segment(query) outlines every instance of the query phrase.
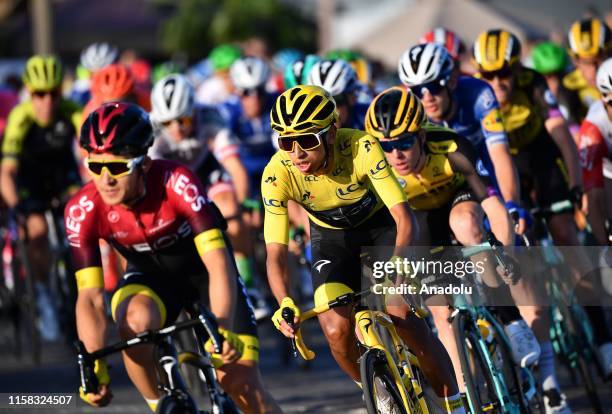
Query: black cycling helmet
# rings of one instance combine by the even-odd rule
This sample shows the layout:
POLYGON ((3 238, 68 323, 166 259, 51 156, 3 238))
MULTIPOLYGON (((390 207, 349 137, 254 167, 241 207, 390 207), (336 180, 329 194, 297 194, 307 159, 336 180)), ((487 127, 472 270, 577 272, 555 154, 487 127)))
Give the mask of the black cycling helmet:
POLYGON ((81 147, 91 153, 109 153, 134 157, 145 155, 153 142, 153 130, 147 112, 135 104, 121 102, 105 103, 92 112, 87 118, 81 129, 80 140, 81 147))

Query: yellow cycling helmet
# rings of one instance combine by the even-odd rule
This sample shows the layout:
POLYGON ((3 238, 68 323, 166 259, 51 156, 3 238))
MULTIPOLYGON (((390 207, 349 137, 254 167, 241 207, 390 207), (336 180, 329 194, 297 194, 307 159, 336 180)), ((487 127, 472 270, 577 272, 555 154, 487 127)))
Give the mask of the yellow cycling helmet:
POLYGON ((277 98, 275 104, 270 113, 271 125, 273 129, 281 134, 290 134, 306 132, 317 131, 327 127, 338 119, 338 115, 335 102, 331 95, 324 89, 318 86, 310 85, 298 85, 286 91, 277 98))
POLYGON ((374 98, 367 111, 365 123, 365 128, 368 133, 376 138, 395 138, 406 133, 415 133, 421 129, 423 125, 427 123, 427 116, 424 108, 421 102, 414 93, 407 89, 400 87, 392 87, 382 92, 374 98))
POLYGON ((521 44, 517 37, 513 34, 505 30, 495 29, 480 33, 473 45, 472 52, 475 63, 479 71, 488 72, 497 71, 507 67, 511 66, 519 61, 521 53, 521 44))
POLYGON ((575 58, 592 58, 596 57, 602 53, 605 55, 612 45, 612 35, 611 31, 603 21, 597 18, 588 18, 573 23, 568 33, 568 42, 570 55, 575 58))
POLYGON ((58 59, 52 56, 35 55, 27 60, 22 79, 28 90, 33 91, 52 91, 60 86, 62 79, 62 70, 61 65, 58 59))

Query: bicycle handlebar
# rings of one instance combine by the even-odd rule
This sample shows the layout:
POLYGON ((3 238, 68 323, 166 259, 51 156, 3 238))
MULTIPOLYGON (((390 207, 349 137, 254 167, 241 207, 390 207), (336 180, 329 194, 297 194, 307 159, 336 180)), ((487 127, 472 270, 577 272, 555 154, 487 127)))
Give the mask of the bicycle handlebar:
MULTIPOLYGON (((198 326, 202 326, 211 340, 215 353, 221 353, 224 338, 218 331, 218 327, 214 315, 203 307, 199 302, 194 305, 197 314, 194 318, 157 330, 149 330, 139 333, 133 338, 115 343, 90 353, 86 349, 82 341, 78 340, 75 343, 79 368, 79 375, 82 389, 86 393, 96 393, 98 390, 98 380, 94 372, 94 364, 96 360, 101 359, 109 355, 119 352, 137 345, 148 343, 156 343, 176 332, 198 326)), ((206 342, 206 338, 199 338, 204 342, 206 342)))

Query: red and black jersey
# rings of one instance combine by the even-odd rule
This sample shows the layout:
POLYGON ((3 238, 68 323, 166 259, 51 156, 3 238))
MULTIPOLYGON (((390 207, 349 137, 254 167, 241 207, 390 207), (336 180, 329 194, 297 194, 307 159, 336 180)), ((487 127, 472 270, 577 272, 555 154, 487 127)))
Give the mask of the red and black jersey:
POLYGON ((99 239, 104 239, 116 248, 130 263, 140 268, 158 272, 185 272, 192 274, 204 268, 193 241, 195 236, 209 229, 222 227, 217 208, 206 197, 200 182, 191 171, 182 165, 171 161, 154 160, 146 176, 146 195, 137 204, 129 208, 122 205, 110 206, 105 204, 92 182, 85 185, 67 204, 65 210, 65 225, 68 241, 71 247, 75 270, 101 265, 99 246, 99 239))

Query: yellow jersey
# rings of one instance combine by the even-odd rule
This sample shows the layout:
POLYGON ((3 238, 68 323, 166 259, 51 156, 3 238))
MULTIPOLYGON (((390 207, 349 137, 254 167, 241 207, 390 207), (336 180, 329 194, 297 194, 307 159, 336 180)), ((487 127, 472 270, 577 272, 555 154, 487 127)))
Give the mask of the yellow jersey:
POLYGON ((353 228, 364 222, 382 207, 390 208, 399 203, 406 201, 406 197, 394 175, 377 140, 363 131, 342 128, 337 130, 333 146, 333 163, 324 174, 304 174, 297 169, 286 152, 278 151, 271 159, 264 170, 262 177, 261 190, 265 210, 264 233, 266 243, 288 243, 289 223, 287 212, 287 201, 292 200, 303 206, 309 214, 310 220, 320 226, 335 229, 346 229, 353 228))

